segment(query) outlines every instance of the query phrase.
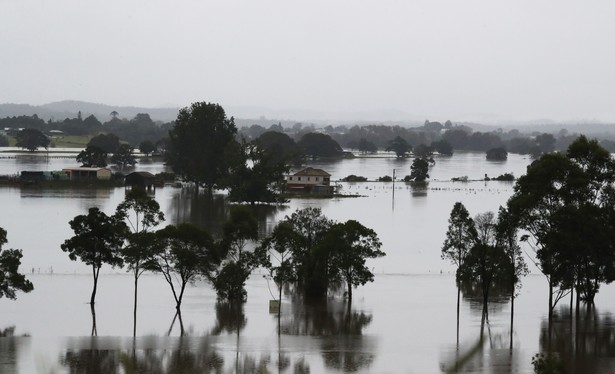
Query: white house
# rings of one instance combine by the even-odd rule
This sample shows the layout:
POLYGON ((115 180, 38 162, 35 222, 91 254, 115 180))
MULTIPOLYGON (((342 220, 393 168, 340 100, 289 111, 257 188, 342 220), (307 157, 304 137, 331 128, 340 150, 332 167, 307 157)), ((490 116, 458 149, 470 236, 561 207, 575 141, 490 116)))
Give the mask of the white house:
POLYGON ((286 176, 286 180, 287 186, 291 189, 295 189, 316 190, 323 189, 329 190, 330 182, 330 174, 321 169, 309 167, 294 174, 286 176))

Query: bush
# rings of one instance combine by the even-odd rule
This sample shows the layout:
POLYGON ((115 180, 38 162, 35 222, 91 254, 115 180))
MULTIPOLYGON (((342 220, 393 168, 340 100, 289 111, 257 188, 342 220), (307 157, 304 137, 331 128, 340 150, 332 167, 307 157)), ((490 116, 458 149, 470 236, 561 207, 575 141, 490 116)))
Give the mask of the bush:
POLYGON ((386 176, 380 177, 378 179, 379 182, 390 182, 392 181, 392 177, 391 177, 387 175, 386 176))
POLYGON ((514 175, 511 173, 507 173, 503 174, 498 176, 499 177, 494 178, 494 180, 499 181, 514 181, 515 179, 514 175))
POLYGON ((367 178, 362 176, 350 175, 342 179, 342 181, 347 182, 366 182, 367 180, 367 178))

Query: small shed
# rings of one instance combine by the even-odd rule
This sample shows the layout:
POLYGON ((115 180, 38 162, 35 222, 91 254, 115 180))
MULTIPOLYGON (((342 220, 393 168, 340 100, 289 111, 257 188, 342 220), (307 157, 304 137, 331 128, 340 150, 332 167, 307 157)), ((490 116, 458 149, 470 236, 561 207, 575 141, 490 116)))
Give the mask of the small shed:
POLYGON ((66 174, 70 180, 81 180, 88 179, 107 180, 111 180, 112 171, 108 168, 86 167, 80 167, 76 168, 68 168, 62 169, 66 174))
POLYGON ((125 186, 138 187, 146 189, 149 189, 156 185, 156 177, 152 173, 148 172, 133 172, 125 176, 125 186))

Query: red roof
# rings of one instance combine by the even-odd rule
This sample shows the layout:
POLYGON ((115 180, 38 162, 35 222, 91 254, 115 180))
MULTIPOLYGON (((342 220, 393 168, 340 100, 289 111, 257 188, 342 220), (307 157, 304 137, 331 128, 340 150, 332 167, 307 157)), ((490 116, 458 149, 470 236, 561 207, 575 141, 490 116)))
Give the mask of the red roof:
POLYGON ((321 169, 314 168, 310 167, 308 167, 292 175, 295 176, 321 176, 328 177, 331 175, 330 174, 321 169))

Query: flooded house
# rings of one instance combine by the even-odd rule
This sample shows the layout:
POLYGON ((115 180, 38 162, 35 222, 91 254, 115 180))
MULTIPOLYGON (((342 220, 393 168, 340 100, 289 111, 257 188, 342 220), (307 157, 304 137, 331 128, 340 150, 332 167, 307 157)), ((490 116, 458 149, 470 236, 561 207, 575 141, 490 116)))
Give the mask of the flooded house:
POLYGON ((302 192, 322 194, 334 193, 334 186, 331 186, 330 181, 331 174, 321 169, 308 167, 286 177, 286 183, 288 191, 291 192, 301 193, 302 192))

